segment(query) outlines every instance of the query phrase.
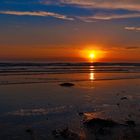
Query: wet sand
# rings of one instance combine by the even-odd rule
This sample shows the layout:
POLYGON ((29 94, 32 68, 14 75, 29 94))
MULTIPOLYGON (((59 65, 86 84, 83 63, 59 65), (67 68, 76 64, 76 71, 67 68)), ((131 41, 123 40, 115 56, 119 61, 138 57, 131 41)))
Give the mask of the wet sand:
MULTIPOLYGON (((81 80, 75 77, 69 78, 71 76, 64 78, 63 75, 57 77, 55 82, 42 83, 18 84, 6 84, 0 86, 0 139, 9 140, 24 140, 33 139, 37 140, 52 139, 69 139, 106 140, 125 140, 136 140, 140 138, 139 132, 140 132, 140 88, 140 79, 130 78, 123 78, 110 80, 111 75, 101 73, 92 75, 94 74, 88 73, 90 74, 81 74, 82 79, 87 78, 87 80, 81 80), (94 118, 99 118, 105 120, 111 120, 119 124, 119 125, 112 127, 104 126, 100 126, 100 123, 95 126, 91 127, 86 126, 84 122, 88 121, 94 118), (64 82, 64 81, 71 82, 75 85, 71 87, 65 87, 59 85, 64 82), (106 76, 109 79, 103 80, 94 80, 95 77, 101 77, 105 79, 106 76), (68 135, 64 135, 65 132, 68 135), (60 79, 64 80, 57 80, 60 79)), ((22 79, 22 75, 20 78, 22 79)))

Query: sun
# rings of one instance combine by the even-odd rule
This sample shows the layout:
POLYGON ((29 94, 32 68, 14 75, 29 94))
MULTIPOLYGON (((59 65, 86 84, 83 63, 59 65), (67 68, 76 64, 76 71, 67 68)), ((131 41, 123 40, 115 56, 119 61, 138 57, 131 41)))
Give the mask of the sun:
POLYGON ((95 62, 100 61, 105 57, 106 53, 104 50, 99 49, 95 48, 95 49, 86 48, 80 51, 80 56, 86 60, 86 61, 91 62, 95 62))
POLYGON ((95 52, 91 51, 89 51, 88 56, 89 57, 89 61, 93 62, 95 59, 95 52))
POLYGON ((95 57, 95 54, 93 52, 89 54, 89 57, 92 61, 95 57))
POLYGON ((97 51, 96 50, 92 50, 86 49, 81 51, 81 56, 88 60, 90 62, 96 61, 97 57, 97 51))

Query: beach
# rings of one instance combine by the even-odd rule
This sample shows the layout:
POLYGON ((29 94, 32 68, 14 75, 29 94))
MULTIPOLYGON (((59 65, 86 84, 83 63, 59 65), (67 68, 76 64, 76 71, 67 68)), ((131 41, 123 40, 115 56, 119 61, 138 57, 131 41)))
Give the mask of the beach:
POLYGON ((27 64, 23 63, 17 64, 8 64, 0 64, 0 139, 5 140, 32 140, 30 139, 39 140, 69 139, 98 140, 136 140, 140 139, 140 86, 140 64, 100 64, 78 63, 44 64, 27 64), (90 123, 90 120, 99 118, 106 121, 110 120, 116 124, 112 126, 104 124, 97 123, 90 123), (63 83, 72 83, 73 85, 69 87, 61 84, 63 83))

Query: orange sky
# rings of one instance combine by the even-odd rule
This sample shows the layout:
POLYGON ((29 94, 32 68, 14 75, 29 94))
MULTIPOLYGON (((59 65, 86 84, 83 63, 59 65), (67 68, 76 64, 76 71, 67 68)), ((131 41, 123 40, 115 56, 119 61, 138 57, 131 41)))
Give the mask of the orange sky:
POLYGON ((70 47, 30 47, 32 46, 28 47, 12 47, 12 50, 11 47, 1 47, 0 55, 0 59, 3 60, 22 60, 26 61, 30 60, 31 61, 35 60, 42 61, 40 60, 47 61, 72 61, 74 62, 83 61, 87 62, 90 61, 89 54, 91 51, 95 52, 95 56, 94 61, 99 62, 107 62, 105 61, 114 62, 123 62, 127 61, 134 62, 132 61, 138 62, 139 59, 140 61, 140 57, 138 49, 136 49, 136 50, 132 48, 130 50, 129 48, 123 49, 119 49, 113 48, 109 49, 105 49, 105 47, 99 47, 96 45, 90 46, 92 45, 84 45, 86 46, 70 47))

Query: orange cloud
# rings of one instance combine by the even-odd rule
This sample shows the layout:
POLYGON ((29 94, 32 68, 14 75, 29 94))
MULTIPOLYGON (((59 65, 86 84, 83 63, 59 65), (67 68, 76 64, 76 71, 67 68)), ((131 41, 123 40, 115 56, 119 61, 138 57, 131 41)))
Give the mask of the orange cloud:
POLYGON ((140 27, 135 27, 133 26, 129 27, 131 26, 123 28, 126 30, 133 31, 140 31, 140 27))
POLYGON ((139 18, 140 17, 140 13, 126 14, 109 14, 104 13, 100 14, 96 14, 93 16, 77 17, 80 19, 86 22, 94 22, 96 20, 107 20, 120 19, 135 18, 139 18))
POLYGON ((48 4, 52 3, 55 4, 69 4, 85 8, 94 8, 109 9, 118 9, 131 10, 140 11, 140 1, 138 0, 105 0, 107 1, 103 0, 59 0, 55 1, 49 0, 41 0, 41 3, 48 4))
POLYGON ((51 12, 41 11, 39 11, 35 12, 37 11, 32 12, 28 11, 25 12, 21 11, 0 11, 0 14, 17 15, 18 16, 36 16, 49 17, 47 16, 52 17, 65 20, 75 20, 72 18, 68 17, 65 15, 60 14, 51 12))

